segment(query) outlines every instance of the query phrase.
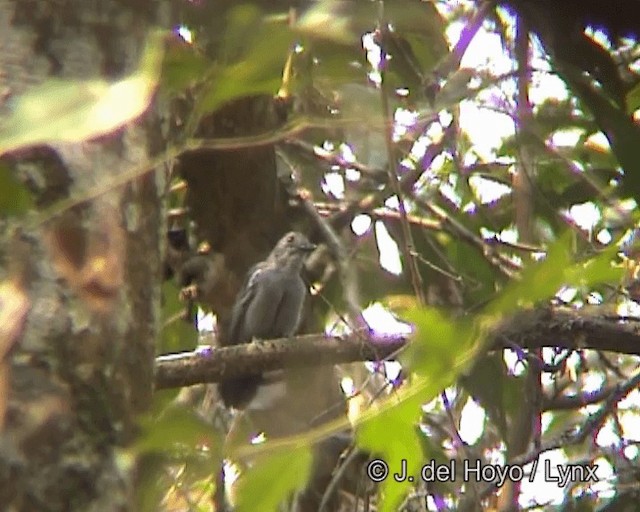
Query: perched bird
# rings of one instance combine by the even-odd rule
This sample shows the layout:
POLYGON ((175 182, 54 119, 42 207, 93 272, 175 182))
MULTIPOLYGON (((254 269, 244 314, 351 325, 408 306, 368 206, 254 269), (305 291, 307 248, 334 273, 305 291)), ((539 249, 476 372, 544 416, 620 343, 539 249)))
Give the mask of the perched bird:
MULTIPOLYGON (((235 345, 250 342, 254 339, 268 339, 290 337, 297 330, 306 293, 306 287, 300 275, 306 255, 316 248, 305 236, 297 232, 288 232, 276 245, 266 260, 255 265, 249 272, 244 285, 238 294, 234 305, 228 330, 222 345, 235 345)), ((256 394, 259 386, 263 381, 263 376, 259 374, 226 380, 220 383, 218 389, 221 397, 227 407, 232 406, 238 408, 246 406, 256 394)))

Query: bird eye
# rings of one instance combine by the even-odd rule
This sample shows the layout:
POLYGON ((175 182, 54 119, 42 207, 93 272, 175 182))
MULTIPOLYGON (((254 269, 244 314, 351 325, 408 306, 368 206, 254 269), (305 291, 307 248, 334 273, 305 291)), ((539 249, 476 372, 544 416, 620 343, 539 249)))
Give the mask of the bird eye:
POLYGON ((294 234, 292 233, 288 235, 286 240, 287 240, 288 243, 293 243, 294 239, 294 234))

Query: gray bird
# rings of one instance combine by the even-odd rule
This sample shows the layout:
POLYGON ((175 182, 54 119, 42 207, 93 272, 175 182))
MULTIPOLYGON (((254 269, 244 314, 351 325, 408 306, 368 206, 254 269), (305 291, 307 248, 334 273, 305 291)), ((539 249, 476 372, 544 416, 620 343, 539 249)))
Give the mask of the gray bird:
MULTIPOLYGON (((223 342, 224 345, 235 345, 250 342, 254 339, 269 339, 291 337, 297 330, 306 293, 306 287, 300 275, 306 255, 316 248, 305 236, 297 232, 288 232, 276 245, 266 260, 255 265, 249 272, 245 283, 236 298, 228 331, 223 342)), ((221 397, 227 407, 232 406, 238 408, 246 406, 256 394, 259 386, 263 381, 263 376, 258 374, 222 381, 218 388, 221 397)))

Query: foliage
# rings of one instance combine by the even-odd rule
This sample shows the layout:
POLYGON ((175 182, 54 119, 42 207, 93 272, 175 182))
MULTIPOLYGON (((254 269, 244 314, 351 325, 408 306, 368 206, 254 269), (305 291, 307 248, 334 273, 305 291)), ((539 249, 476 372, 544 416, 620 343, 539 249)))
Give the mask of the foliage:
MULTIPOLYGON (((510 460, 513 433, 527 390, 523 375, 537 364, 544 367, 544 441, 584 426, 588 408, 554 409, 554 402, 585 395, 595 379, 603 390, 625 382, 638 358, 587 350, 511 351, 487 353, 490 332, 519 310, 552 304, 580 309, 594 303, 611 312, 638 310, 619 285, 636 279, 625 262, 634 258, 638 174, 626 164, 640 161, 640 145, 631 135, 615 142, 613 151, 596 136, 604 128, 598 119, 612 108, 625 120, 639 108, 640 85, 628 62, 624 71, 636 79, 626 92, 626 112, 608 102, 601 112, 590 111, 586 91, 572 91, 572 72, 561 73, 570 94, 534 102, 528 119, 520 118, 523 97, 518 95, 516 73, 464 66, 447 44, 447 28, 463 25, 469 28, 473 3, 454 9, 408 0, 379 4, 319 1, 293 24, 280 12, 264 12, 258 5, 244 4, 227 9, 223 30, 199 2, 179 6, 194 39, 187 43, 176 34, 152 35, 137 72, 114 84, 103 81, 47 82, 20 98, 11 116, 0 123, 0 154, 38 144, 96 139, 137 118, 154 101, 190 100, 177 129, 169 130, 165 161, 199 145, 198 124, 231 100, 250 96, 275 95, 288 106, 286 123, 258 137, 277 142, 295 139, 316 148, 315 152, 282 144, 281 150, 301 166, 301 180, 313 195, 321 214, 368 199, 365 207, 352 209, 368 216, 370 226, 353 236, 355 257, 348 264, 359 275, 365 302, 391 302, 398 296, 411 306, 396 311, 416 329, 409 347, 399 358, 406 378, 400 385, 386 381, 380 390, 364 384, 359 391, 372 405, 353 420, 357 448, 384 459, 394 472, 405 459, 414 481, 386 478, 376 489, 377 510, 411 510, 410 505, 428 497, 430 509, 461 505, 467 492, 484 493, 481 482, 464 490, 460 480, 431 486, 418 482, 419 469, 429 460, 510 460), (494 112, 492 119, 512 118, 516 128, 487 151, 467 132, 468 112, 494 112), (483 409, 483 429, 476 440, 461 439, 464 406, 472 400, 483 409), (394 249, 379 242, 384 231, 398 244, 403 276, 392 276, 378 261, 394 249), (420 304, 410 270, 412 257, 428 304, 420 304), (584 226, 572 208, 587 204, 596 215, 584 226), (515 225, 522 209, 528 211, 526 236, 515 225), (529 182, 530 195, 519 195, 516 175, 529 182), (400 190, 407 210, 404 220, 395 208, 400 190), (577 143, 559 144, 564 135, 577 143), (389 184, 388 168, 399 189, 389 184), (439 398, 446 389, 452 403, 439 398), (497 198, 482 197, 498 189, 497 198)), ((135 450, 153 462, 144 468, 160 479, 144 478, 140 491, 145 508, 153 510, 161 499, 164 510, 207 510, 210 493, 214 493, 224 440, 219 420, 206 421, 185 405, 176 407, 173 394, 158 394, 135 450)), ((286 440, 242 448, 225 456, 245 459, 236 491, 238 510, 274 510, 305 484, 312 470, 312 444, 348 426, 347 419, 286 440)), ((613 449, 607 450, 597 439, 603 425, 588 433, 588 440, 560 451, 565 460, 619 467, 622 463, 638 471, 638 454, 629 425, 638 420, 637 392, 634 401, 611 410, 607 428, 613 449)), ((560 502, 589 511, 626 496, 621 477, 613 475, 605 488, 577 481, 560 502)), ((515 69, 512 15, 500 8, 474 28, 486 39, 501 34, 504 60, 515 69)), ((31 208, 28 191, 0 165, 0 212, 21 215, 31 208)), ((193 348, 195 334, 183 324, 168 322, 158 343, 158 353, 193 348)), ((555 73, 554 61, 534 42, 536 72, 528 87, 555 73)), ((163 311, 167 322, 179 311, 177 288, 167 283, 163 311)), ((587 93, 603 99, 607 84, 589 85, 587 93)), ((542 510, 546 497, 538 495, 531 504, 542 510)), ((638 44, 628 43, 638 65, 638 44)), ((496 496, 490 491, 481 496, 487 504, 496 496)), ((619 133, 633 134, 621 120, 619 133)), ((134 168, 136 177, 151 165, 134 168)))

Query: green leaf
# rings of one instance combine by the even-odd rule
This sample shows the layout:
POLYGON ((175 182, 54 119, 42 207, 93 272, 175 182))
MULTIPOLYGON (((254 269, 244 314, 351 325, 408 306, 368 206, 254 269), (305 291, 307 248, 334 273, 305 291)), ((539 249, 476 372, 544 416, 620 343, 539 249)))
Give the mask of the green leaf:
POLYGON ((532 305, 554 295, 562 285, 567 284, 566 277, 566 271, 571 265, 571 235, 567 232, 559 241, 552 245, 543 261, 530 264, 522 274, 521 279, 512 281, 490 308, 490 312, 500 315, 511 314, 524 307, 532 305))
POLYGON ((240 512, 253 512, 258 511, 270 512, 279 510, 278 506, 296 490, 302 488, 309 478, 312 460, 311 446, 299 446, 285 451, 272 451, 259 456, 250 471, 240 477, 237 493, 238 499, 236 510, 240 512))
POLYGON ((623 191, 631 195, 638 201, 640 197, 640 152, 638 142, 640 138, 640 127, 626 111, 622 110, 612 103, 605 93, 607 88, 603 91, 594 89, 584 78, 580 70, 568 65, 561 68, 559 74, 570 86, 579 98, 591 111, 599 127, 605 134, 613 152, 624 171, 625 177, 622 183, 623 191))
POLYGON ((273 23, 263 23, 255 31, 250 45, 244 48, 234 48, 225 50, 230 54, 236 57, 234 61, 220 65, 212 73, 213 78, 207 86, 199 103, 198 109, 202 114, 214 111, 224 103, 240 97, 263 94, 275 94, 278 90, 282 81, 282 75, 288 52, 293 44, 293 33, 285 26, 273 23))
POLYGON ((254 5, 244 4, 232 8, 228 14, 219 58, 228 63, 245 58, 251 55, 247 52, 258 43, 260 42, 260 34, 264 27, 262 15, 260 9, 254 5))
POLYGON ((222 441, 211 426, 192 410, 171 404, 158 413, 151 412, 141 419, 142 432, 135 446, 139 453, 151 453, 158 452, 163 453, 182 448, 188 450, 205 443, 210 447, 218 448, 222 445, 222 441))
POLYGON ((392 25, 395 42, 389 49, 393 58, 388 63, 390 70, 395 70, 406 82, 405 86, 420 85, 412 82, 412 76, 416 71, 419 76, 413 77, 422 79, 450 52, 444 34, 445 24, 434 4, 415 0, 397 0, 393 2, 384 3, 384 18, 392 25))
POLYGON ((454 322, 435 309, 420 309, 406 312, 404 317, 416 327, 416 333, 412 342, 402 356, 411 370, 433 381, 439 382, 439 391, 455 379, 456 374, 465 363, 469 355, 466 351, 473 349, 473 333, 466 321, 460 319, 454 322))
POLYGON ((300 70, 300 81, 304 75, 309 75, 304 78, 312 78, 315 85, 325 90, 332 87, 363 82, 366 76, 367 68, 363 65, 354 65, 354 63, 365 63, 365 56, 361 47, 340 45, 332 41, 322 40, 314 40, 305 45, 305 52, 307 48, 313 59, 313 67, 310 71, 300 70))
POLYGON ((634 113, 637 109, 640 109, 640 82, 634 86, 626 95, 627 111, 630 115, 634 113))
POLYGON ((161 83, 161 88, 169 94, 179 92, 203 79, 207 71, 211 67, 211 63, 207 57, 200 53, 196 47, 185 42, 177 36, 170 41, 163 64, 161 83))
POLYGON ((163 301, 162 314, 163 326, 156 349, 157 354, 171 353, 188 350, 192 350, 196 347, 198 334, 194 326, 185 321, 180 317, 185 308, 186 304, 179 300, 179 290, 173 281, 167 281, 162 285, 163 301))
POLYGON ((5 165, 0 165, 0 214, 5 215, 20 215, 32 208, 34 204, 32 196, 25 186, 16 179, 9 168, 5 165))
POLYGON ((341 2, 333 0, 321 0, 313 4, 300 18, 295 26, 295 30, 301 34, 311 38, 324 39, 347 45, 358 43, 360 38, 368 26, 371 30, 375 25, 375 5, 358 5, 354 2, 341 2))
POLYGON ((403 358, 403 366, 411 368, 413 374, 410 382, 385 402, 381 409, 364 418, 357 431, 358 445, 381 457, 391 470, 381 484, 382 498, 380 510, 395 511, 400 501, 409 489, 420 477, 419 468, 422 463, 419 455, 422 451, 422 444, 417 428, 421 405, 432 400, 446 387, 454 382, 461 371, 467 367, 477 349, 476 338, 467 324, 448 320, 435 309, 416 309, 404 314, 416 327, 417 331, 403 358), (413 480, 397 481, 392 474, 400 471, 403 460, 406 460, 406 472, 413 480))
MULTIPOLYGON (((357 441, 359 446, 372 452, 374 456, 382 459, 389 469, 389 473, 381 484, 381 501, 377 509, 383 511, 391 511, 396 510, 402 499, 413 484, 407 479, 403 481, 397 481, 394 477, 394 473, 401 472, 402 463, 406 460, 406 472, 416 483, 420 477, 419 469, 422 462, 419 456, 422 452, 422 445, 416 431, 420 411, 419 407, 423 401, 422 395, 415 395, 408 399, 402 399, 397 405, 385 409, 377 415, 361 424, 357 431, 357 441)), ((435 394, 439 391, 434 390, 435 394)))
POLYGON ((52 143, 75 143, 110 133, 139 116, 147 109, 159 80, 163 54, 163 32, 155 31, 149 37, 137 71, 123 80, 111 83, 103 80, 71 80, 50 79, 31 89, 19 98, 12 113, 0 126, 0 154, 33 145, 52 143))

